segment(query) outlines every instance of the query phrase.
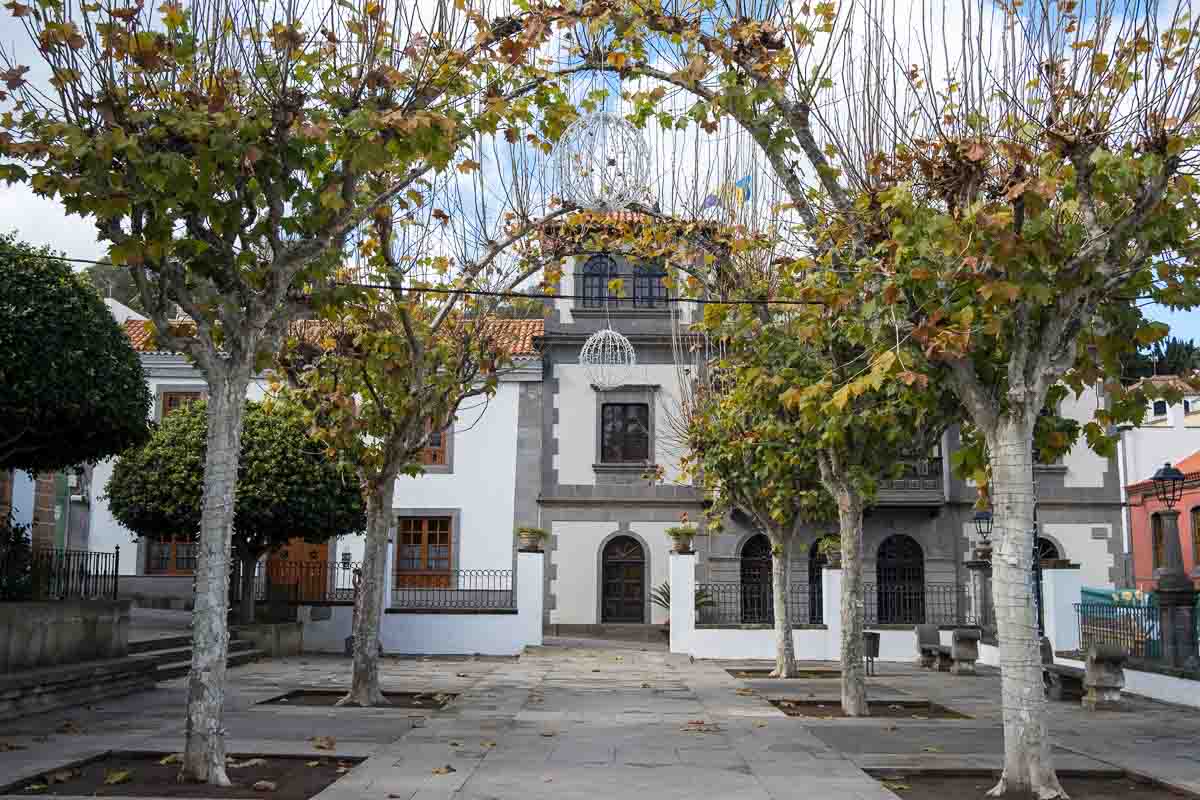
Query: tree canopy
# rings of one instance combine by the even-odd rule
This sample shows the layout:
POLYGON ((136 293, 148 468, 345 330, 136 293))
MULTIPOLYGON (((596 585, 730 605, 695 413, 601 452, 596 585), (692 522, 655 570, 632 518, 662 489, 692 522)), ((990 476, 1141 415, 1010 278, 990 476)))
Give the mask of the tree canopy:
POLYGON ((31 247, 10 235, 0 236, 0 469, 55 470, 102 459, 143 442, 148 434, 146 421, 151 398, 138 356, 94 290, 48 249, 31 247))
MULTIPOLYGON (((364 530, 365 515, 362 497, 352 476, 342 474, 335 463, 325 457, 321 445, 309 438, 303 419, 281 406, 264 403, 248 403, 235 502, 233 547, 241 555, 257 556, 296 537, 317 541, 364 530)), ((140 536, 197 535, 200 528, 207 429, 206 404, 194 401, 168 414, 144 445, 124 453, 116 463, 106 490, 113 517, 140 536)))

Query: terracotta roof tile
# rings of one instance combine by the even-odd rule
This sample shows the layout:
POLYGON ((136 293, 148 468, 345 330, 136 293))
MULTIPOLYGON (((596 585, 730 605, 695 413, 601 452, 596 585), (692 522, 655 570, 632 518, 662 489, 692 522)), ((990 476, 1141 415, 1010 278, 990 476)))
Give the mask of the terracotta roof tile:
MULTIPOLYGON (((534 345, 534 338, 543 335, 544 323, 543 319, 496 319, 494 323, 499 341, 514 356, 531 356, 539 354, 534 345)), ((124 329, 134 350, 140 352, 156 352, 158 348, 154 340, 152 322, 143 320, 127 320, 124 324, 124 329)), ((293 330, 306 331, 320 322, 315 321, 300 321, 293 324, 293 330)), ((179 321, 181 327, 189 323, 183 321, 179 321)))

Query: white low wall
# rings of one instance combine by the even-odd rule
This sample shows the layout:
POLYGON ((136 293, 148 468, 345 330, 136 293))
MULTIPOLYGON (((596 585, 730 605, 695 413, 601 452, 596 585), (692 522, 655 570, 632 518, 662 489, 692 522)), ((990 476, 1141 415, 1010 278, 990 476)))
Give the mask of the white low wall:
MULTIPOLYGON (((1197 681, 1126 668, 1124 670, 1125 685, 1124 692, 1160 701, 1197 708, 1200 708, 1200 696, 1197 681)), ((1056 664, 1085 669, 1085 662, 1076 660, 1055 657, 1056 664)))
MULTIPOLYGON (((743 659, 774 659, 776 655, 775 632, 770 626, 696 626, 694 606, 696 556, 672 554, 670 569, 672 606, 670 636, 672 652, 687 654, 695 658, 732 660, 743 659)), ((840 660, 841 617, 832 613, 826 626, 794 629, 792 633, 796 658, 803 660, 840 660)), ((912 662, 917 659, 915 630, 910 629, 870 629, 880 633, 880 661, 912 662)), ((824 569, 822 573, 822 591, 825 598, 841 598, 841 570, 824 569)))
MULTIPOLYGON (((543 555, 539 553, 519 553, 516 573, 517 609, 515 613, 389 613, 386 609, 381 620, 380 637, 385 654, 424 655, 519 655, 526 646, 542 645, 543 573, 543 555)), ((302 645, 306 652, 344 652, 344 640, 351 635, 353 610, 350 606, 334 606, 329 619, 313 620, 314 606, 301 606, 299 616, 303 624, 302 645)), ((390 585, 386 596, 391 597, 390 585)))

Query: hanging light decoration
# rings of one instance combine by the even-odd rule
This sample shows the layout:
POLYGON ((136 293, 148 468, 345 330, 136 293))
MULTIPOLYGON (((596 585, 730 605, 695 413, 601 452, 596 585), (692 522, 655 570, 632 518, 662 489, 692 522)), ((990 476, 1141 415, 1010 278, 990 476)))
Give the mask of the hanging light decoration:
POLYGON ((584 365, 592 384, 598 388, 607 390, 619 387, 629 382, 632 369, 636 364, 636 356, 633 346, 625 336, 609 327, 605 327, 589 336, 581 349, 579 358, 580 364, 584 365))
POLYGON ((598 211, 618 211, 646 198, 646 181, 650 172, 651 161, 649 149, 637 128, 618 113, 602 111, 580 117, 568 127, 556 145, 552 156, 563 198, 581 208, 598 211))

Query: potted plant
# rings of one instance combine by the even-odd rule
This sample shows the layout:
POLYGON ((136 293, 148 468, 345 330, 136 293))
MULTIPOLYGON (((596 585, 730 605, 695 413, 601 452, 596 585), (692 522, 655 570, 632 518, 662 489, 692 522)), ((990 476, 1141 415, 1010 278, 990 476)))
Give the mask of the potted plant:
POLYGON ((820 539, 817 544, 817 552, 826 558, 826 567, 833 569, 841 569, 841 546, 840 537, 835 534, 828 534, 820 539))
POLYGON ((671 527, 666 530, 667 535, 671 537, 673 541, 673 551, 677 553, 686 554, 693 552, 691 546, 693 538, 697 535, 697 528, 693 525, 685 524, 671 527))
POLYGON ((519 541, 519 549, 523 552, 542 552, 543 548, 543 543, 548 536, 547 532, 543 529, 531 526, 519 526, 517 530, 519 541))

